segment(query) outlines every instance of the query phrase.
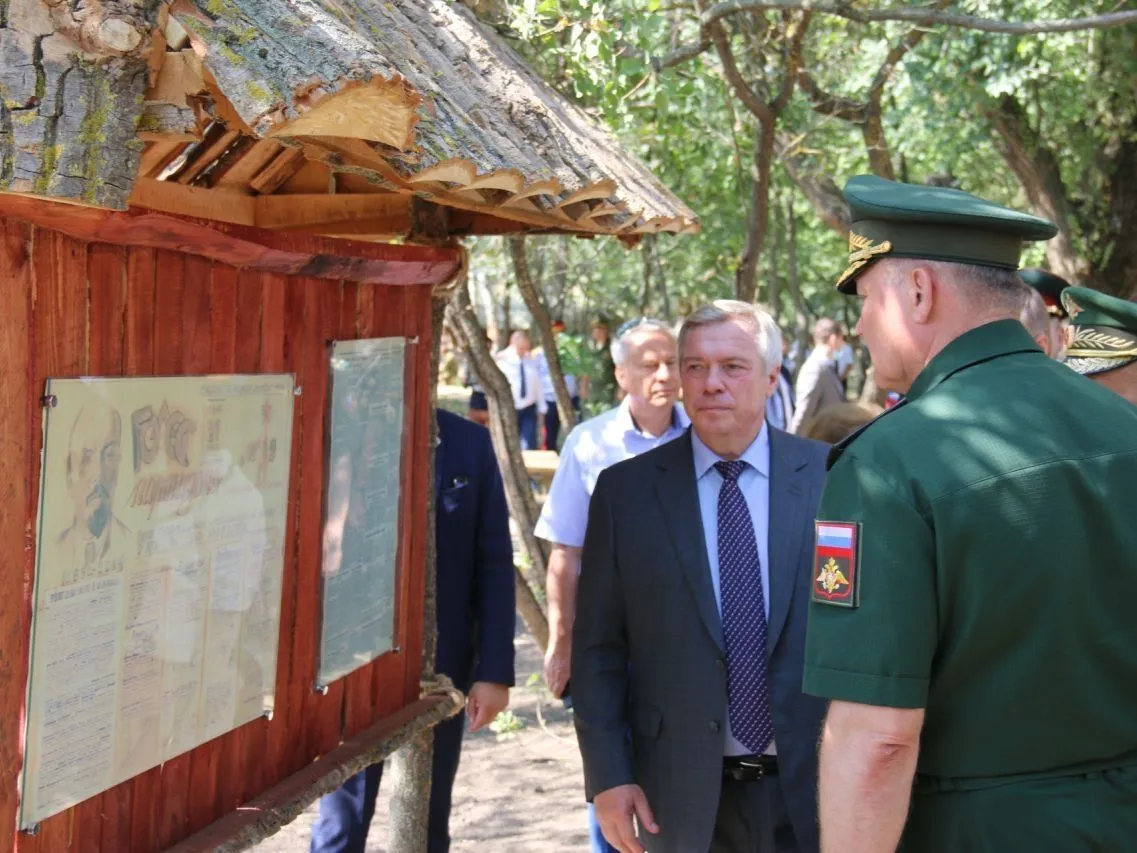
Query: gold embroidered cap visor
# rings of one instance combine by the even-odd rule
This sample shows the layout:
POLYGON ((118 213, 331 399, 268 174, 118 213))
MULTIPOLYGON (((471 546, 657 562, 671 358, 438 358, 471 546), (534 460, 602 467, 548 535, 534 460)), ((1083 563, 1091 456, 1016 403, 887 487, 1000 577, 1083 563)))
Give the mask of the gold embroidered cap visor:
POLYGON ((1137 304, 1090 289, 1072 286, 1062 292, 1063 305, 1070 317, 1066 363, 1070 368, 1083 375, 1092 375, 1116 369, 1137 361, 1137 304))
POLYGON ((1017 270, 1023 242, 1049 239, 1057 233, 1056 227, 1046 220, 990 202, 957 189, 906 184, 863 175, 849 180, 843 192, 850 212, 849 265, 837 281, 838 290, 849 295, 856 294, 856 278, 875 261, 889 257, 926 259, 1017 270))

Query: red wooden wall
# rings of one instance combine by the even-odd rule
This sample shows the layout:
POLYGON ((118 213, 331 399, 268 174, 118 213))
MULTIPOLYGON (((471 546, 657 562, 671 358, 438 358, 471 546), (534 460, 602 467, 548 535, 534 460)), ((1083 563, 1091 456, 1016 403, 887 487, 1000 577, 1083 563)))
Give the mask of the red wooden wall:
MULTIPOLYGON (((41 852, 140 853, 162 850, 207 825, 335 747, 338 742, 417 699, 422 645, 422 569, 425 557, 431 346, 430 285, 383 285, 253 271, 172 250, 89 242, 0 214, 0 828, 0 851, 41 852), (47 377, 293 372, 304 392, 296 399, 275 714, 244 726, 44 822, 35 836, 15 833, 42 434, 39 401, 47 377), (420 338, 406 350, 408 362, 396 638, 398 649, 332 685, 325 696, 313 691, 317 662, 328 340, 397 335, 420 338)), ((327 242, 296 236, 288 247, 325 252, 327 242)))

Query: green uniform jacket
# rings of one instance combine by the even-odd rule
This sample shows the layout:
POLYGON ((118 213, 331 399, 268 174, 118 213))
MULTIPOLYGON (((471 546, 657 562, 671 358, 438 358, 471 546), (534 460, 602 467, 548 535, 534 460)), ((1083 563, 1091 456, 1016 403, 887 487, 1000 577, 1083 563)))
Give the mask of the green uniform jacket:
POLYGON ((1043 356, 1017 321, 1000 321, 972 330, 951 343, 920 373, 905 402, 836 450, 820 509, 803 690, 821 697, 882 706, 926 709, 913 803, 903 847, 905 851, 1137 851, 1137 410, 1117 396, 1043 356))

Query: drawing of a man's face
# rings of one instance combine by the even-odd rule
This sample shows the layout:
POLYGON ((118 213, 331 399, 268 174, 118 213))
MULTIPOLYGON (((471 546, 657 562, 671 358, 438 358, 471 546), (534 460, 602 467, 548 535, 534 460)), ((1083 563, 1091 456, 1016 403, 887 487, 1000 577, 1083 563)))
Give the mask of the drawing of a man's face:
POLYGON ((81 410, 72 429, 67 462, 68 487, 74 502, 76 523, 86 527, 92 537, 100 537, 111 520, 113 501, 121 458, 121 418, 117 411, 100 400, 85 405, 81 410))

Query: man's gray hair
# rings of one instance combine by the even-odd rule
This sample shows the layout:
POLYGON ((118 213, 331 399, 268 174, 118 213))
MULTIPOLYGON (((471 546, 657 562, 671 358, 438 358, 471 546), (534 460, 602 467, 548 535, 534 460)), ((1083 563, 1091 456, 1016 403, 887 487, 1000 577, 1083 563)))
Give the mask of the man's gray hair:
POLYGON ((1011 316, 1017 316, 1023 305, 1029 287, 1019 276, 1017 271, 983 265, 916 259, 894 259, 899 263, 906 263, 909 268, 920 265, 933 267, 945 280, 968 290, 970 299, 978 311, 994 311, 1011 316))
POLYGON ((780 369, 783 357, 782 334, 776 322, 770 313, 761 307, 743 301, 722 299, 713 301, 698 308, 685 319, 679 332, 679 353, 682 360, 686 338, 693 329, 739 319, 745 320, 751 324, 756 344, 766 372, 780 369))
POLYGON ((658 331, 664 333, 674 341, 675 333, 672 326, 661 320, 644 317, 620 327, 610 346, 610 352, 615 366, 621 366, 625 363, 628 352, 628 340, 631 335, 644 331, 658 331))

